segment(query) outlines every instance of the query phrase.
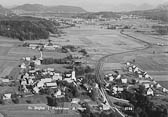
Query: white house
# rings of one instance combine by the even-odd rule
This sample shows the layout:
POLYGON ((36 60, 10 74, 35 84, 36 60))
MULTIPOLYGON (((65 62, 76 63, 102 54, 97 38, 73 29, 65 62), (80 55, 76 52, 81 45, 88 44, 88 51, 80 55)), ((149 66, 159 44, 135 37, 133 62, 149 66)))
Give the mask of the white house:
POLYGON ((8 79, 2 79, 0 80, 4 83, 9 83, 11 81, 8 79))
POLYGON ((71 83, 75 81, 70 78, 64 78, 63 80, 69 82, 67 83, 71 83))
POLYGON ((146 89, 150 87, 150 84, 146 83, 142 84, 144 85, 146 89))
POLYGON ((109 80, 111 83, 114 79, 114 77, 112 76, 111 77, 110 75, 109 80))
POLYGON ((116 78, 116 79, 120 79, 121 77, 120 73, 116 78))
POLYGON ((127 78, 123 78, 122 80, 121 78, 121 82, 124 84, 125 84, 129 81, 128 80, 127 78))
POLYGON ((138 72, 139 70, 139 68, 137 67, 135 67, 134 72, 138 72))
POLYGON ((44 86, 44 82, 40 81, 37 83, 37 87, 39 87, 39 88, 44 86))
POLYGON ((158 83, 156 86, 156 88, 161 88, 162 86, 158 83))
POLYGON ((40 89, 38 87, 34 87, 33 90, 36 92, 34 93, 39 93, 40 89))
POLYGON ((11 99, 11 95, 13 94, 10 93, 5 94, 3 96, 3 100, 7 100, 11 99))
POLYGON ((56 98, 60 96, 61 96, 62 93, 60 89, 58 89, 58 90, 54 95, 56 98))
POLYGON ((46 79, 41 79, 41 82, 48 83, 48 82, 52 82, 52 78, 44 78, 46 79))
POLYGON ((54 72, 54 68, 47 68, 48 71, 53 72, 54 72))
POLYGON ((126 65, 129 66, 132 64, 129 62, 127 62, 126 65))
POLYGON ((57 87, 57 83, 55 82, 49 82, 44 84, 48 87, 51 87, 56 88, 57 87))
POLYGON ((164 88, 163 87, 163 92, 168 92, 168 89, 164 88))
POLYGON ((58 73, 54 73, 53 78, 53 80, 62 80, 62 76, 58 73))
POLYGON ((129 68, 128 66, 128 71, 131 72, 133 72, 133 70, 131 66, 129 68))
POLYGON ((26 67, 25 63, 22 63, 20 67, 23 69, 26 69, 26 67))
POLYGON ((150 88, 149 88, 146 93, 149 97, 149 95, 153 96, 154 95, 154 91, 150 88))
POLYGON ((38 59, 33 61, 35 65, 41 65, 41 60, 38 59))
POLYGON ((80 101, 80 99, 78 98, 73 98, 71 102, 71 103, 78 104, 80 101))
POLYGON ((27 61, 30 61, 32 59, 29 57, 25 57, 26 62, 27 61))

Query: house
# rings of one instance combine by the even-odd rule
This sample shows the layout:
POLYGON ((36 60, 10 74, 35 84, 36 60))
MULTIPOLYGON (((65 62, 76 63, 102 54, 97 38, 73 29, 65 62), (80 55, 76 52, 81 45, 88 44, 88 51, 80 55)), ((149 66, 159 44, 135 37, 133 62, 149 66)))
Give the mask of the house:
POLYGON ((41 82, 46 83, 52 82, 52 78, 44 78, 46 79, 41 79, 41 82))
POLYGON ((73 98, 71 102, 71 103, 78 104, 80 101, 80 99, 78 98, 73 98))
POLYGON ((54 73, 53 78, 52 76, 53 80, 62 80, 62 76, 58 73, 54 73))
POLYGON ((114 79, 114 77, 112 76, 111 77, 110 75, 109 80, 111 83, 114 79))
POLYGON ((9 83, 11 81, 8 79, 2 79, 0 80, 4 83, 9 83))
POLYGON ((103 110, 110 110, 112 108, 110 106, 102 103, 101 105, 103 110))
POLYGON ((36 44, 29 44, 29 48, 34 49, 35 49, 39 46, 36 44))
POLYGON ((10 93, 6 93, 8 94, 3 94, 3 100, 7 100, 11 99, 11 95, 13 94, 10 93))
POLYGON ((25 57, 26 62, 27 61, 30 61, 32 59, 29 57, 25 57))
POLYGON ((142 85, 144 85, 146 89, 150 87, 150 84, 146 83, 144 84, 142 85))
POLYGON ((149 80, 139 80, 139 84, 147 83, 151 83, 150 82, 149 80))
POLYGON ((156 88, 161 88, 162 86, 158 83, 156 86, 156 88))
POLYGON ((116 93, 121 92, 125 89, 117 86, 114 86, 113 89, 114 94, 118 94, 116 93))
POLYGON ((145 74, 145 78, 147 79, 151 77, 147 74, 145 74))
POLYGON ((143 78, 143 77, 140 73, 138 76, 139 78, 143 78))
POLYGON ((57 87, 57 83, 55 82, 47 82, 49 83, 45 83, 46 88, 47 87, 56 88, 57 87))
POLYGON ((38 59, 33 61, 35 65, 41 65, 41 60, 38 59))
POLYGON ((87 91, 92 87, 90 86, 89 85, 85 83, 84 85, 83 83, 83 86, 87 91))
POLYGON ((131 72, 133 72, 133 70, 131 66, 129 68, 128 66, 128 71, 131 72))
POLYGON ((163 87, 163 92, 168 92, 168 89, 164 88, 163 87))
POLYGON ((47 71, 54 72, 54 68, 47 68, 47 71))
POLYGON ((122 80, 121 78, 121 82, 124 84, 125 84, 129 81, 128 80, 127 78, 123 78, 122 80))
POLYGON ((27 64, 23 63, 19 66, 23 69, 26 69, 26 65, 27 64))
POLYGON ((117 75, 116 79, 121 79, 121 75, 119 73, 118 76, 117 75))
POLYGON ((75 81, 70 78, 64 78, 63 80, 69 82, 67 83, 71 83, 75 81))
POLYGON ((37 83, 37 87, 39 87, 39 88, 44 86, 44 82, 40 81, 37 83))
POLYGON ((65 76, 66 78, 70 78, 72 74, 65 74, 65 76))
POLYGON ((33 74, 37 71, 34 70, 30 70, 29 73, 33 74))
POLYGON ((38 87, 34 87, 33 89, 35 93, 39 93, 40 89, 38 87))
POLYGON ((58 89, 58 90, 54 95, 56 98, 61 97, 62 97, 62 93, 60 89, 58 89))
POLYGON ((127 66, 131 66, 131 63, 129 62, 126 63, 127 66))
POLYGON ((139 68, 137 67, 134 68, 134 73, 139 71, 139 68))
POLYGON ((151 96, 149 95, 153 96, 154 94, 154 90, 153 92, 152 88, 148 88, 146 94, 147 96, 151 96))

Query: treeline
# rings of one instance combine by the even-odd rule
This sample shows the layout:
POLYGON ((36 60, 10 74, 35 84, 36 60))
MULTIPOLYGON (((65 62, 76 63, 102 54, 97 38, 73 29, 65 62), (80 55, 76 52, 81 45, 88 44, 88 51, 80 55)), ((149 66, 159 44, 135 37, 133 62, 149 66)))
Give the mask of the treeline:
POLYGON ((58 23, 43 19, 38 18, 26 17, 21 17, 20 19, 18 18, 4 19, 0 20, 0 35, 3 36, 12 38, 16 38, 22 41, 27 40, 47 39, 49 37, 49 33, 59 34, 61 32, 56 27, 60 25, 58 23))
POLYGON ((69 64, 73 62, 72 57, 73 56, 68 56, 66 57, 61 59, 49 58, 45 58, 42 60, 42 64, 46 65, 49 64, 69 64))

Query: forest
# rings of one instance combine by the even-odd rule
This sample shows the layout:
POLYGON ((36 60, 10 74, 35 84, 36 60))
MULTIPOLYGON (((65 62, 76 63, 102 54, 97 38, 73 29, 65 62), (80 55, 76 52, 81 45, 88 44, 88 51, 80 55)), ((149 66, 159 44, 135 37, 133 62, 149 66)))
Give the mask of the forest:
POLYGON ((59 23, 44 19, 39 18, 27 17, 18 17, 16 18, 9 18, 1 19, 0 22, 0 35, 3 36, 15 39, 18 39, 22 41, 27 40, 31 40, 46 39, 48 38, 50 33, 56 34, 60 34, 61 32, 62 31, 58 30, 59 23))

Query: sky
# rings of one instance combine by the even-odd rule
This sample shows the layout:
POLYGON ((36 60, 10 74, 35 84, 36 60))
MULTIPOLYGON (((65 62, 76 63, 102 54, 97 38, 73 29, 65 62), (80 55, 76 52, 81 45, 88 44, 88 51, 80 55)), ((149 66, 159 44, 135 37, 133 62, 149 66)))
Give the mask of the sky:
POLYGON ((34 4, 41 4, 49 6, 60 5, 65 5, 78 6, 82 7, 87 10, 95 10, 99 9, 101 10, 105 10, 113 6, 119 5, 121 4, 125 4, 129 3, 133 4, 138 5, 145 3, 153 5, 164 4, 162 3, 168 2, 168 0, 0 0, 0 4, 4 6, 8 6, 17 5, 25 4, 29 3, 34 4))

